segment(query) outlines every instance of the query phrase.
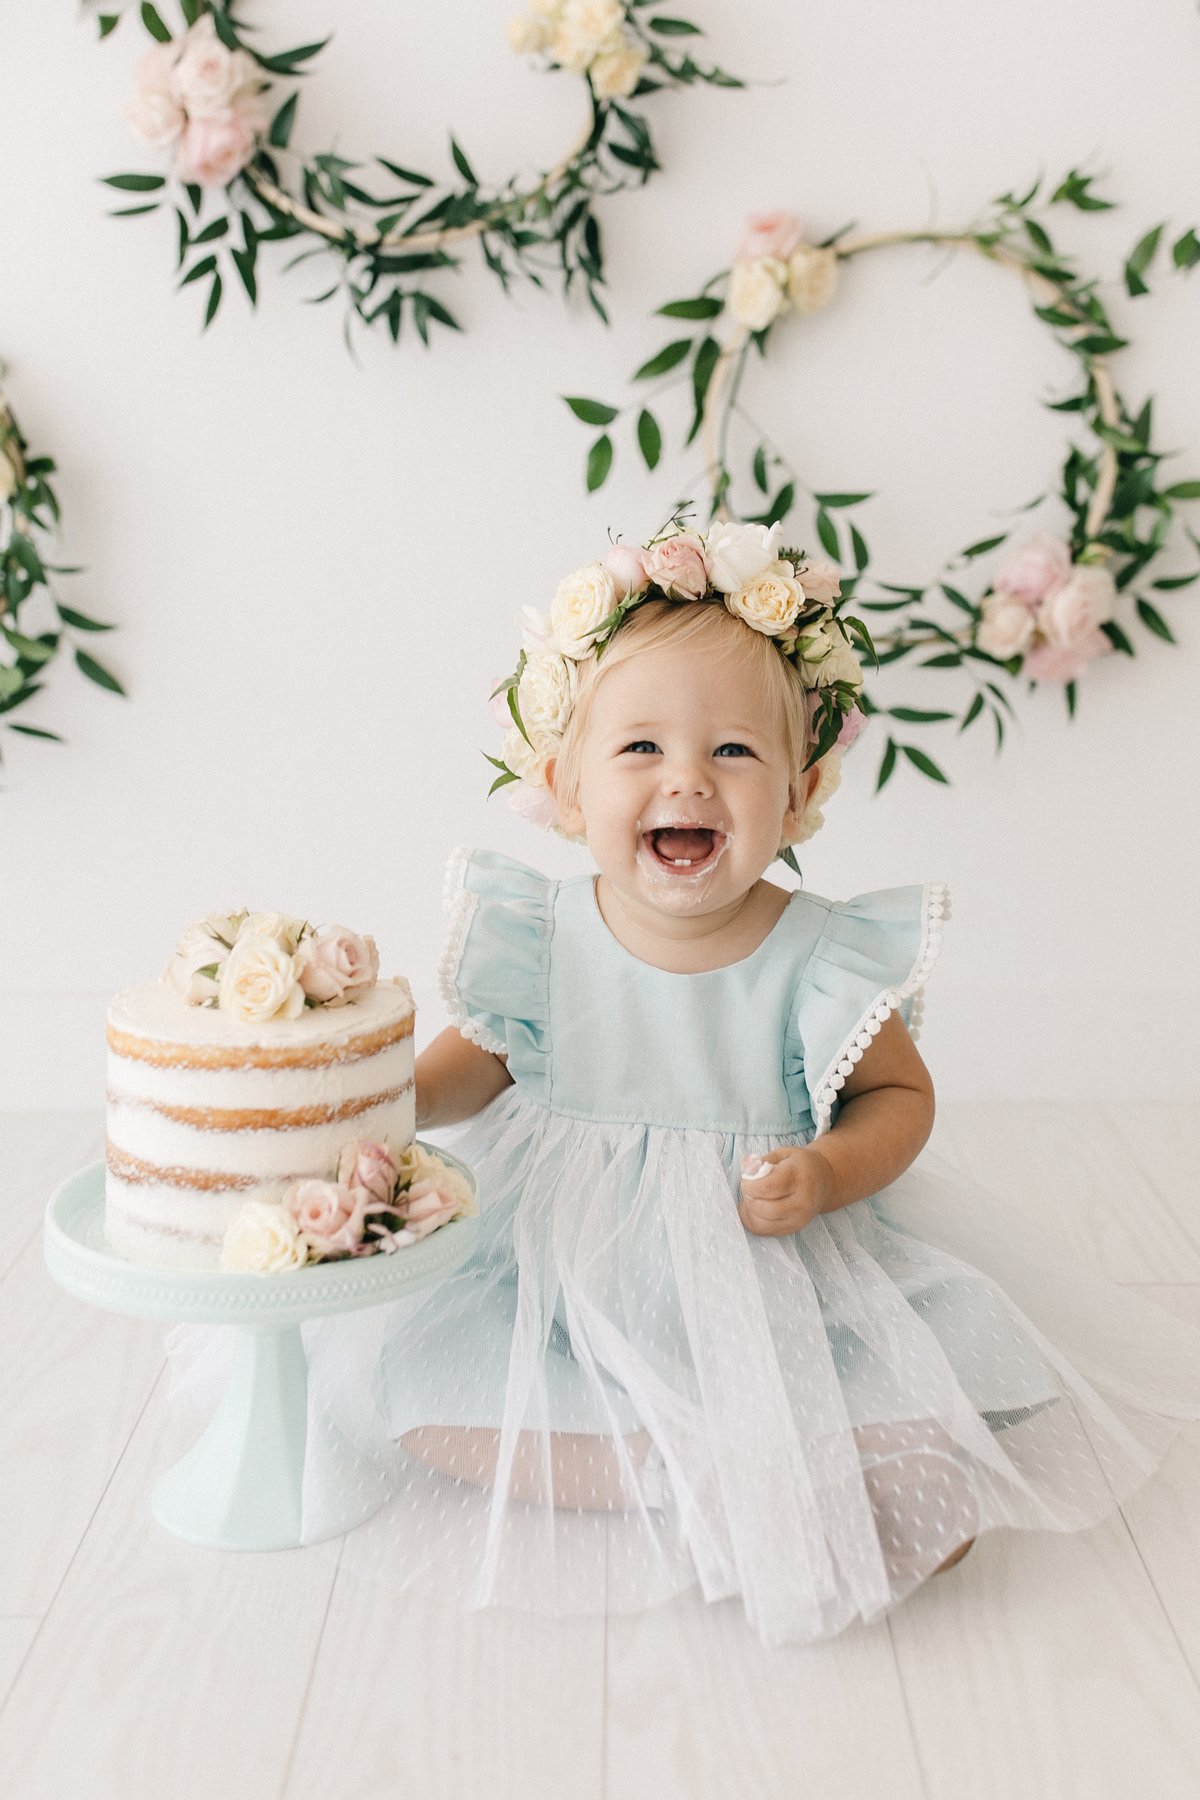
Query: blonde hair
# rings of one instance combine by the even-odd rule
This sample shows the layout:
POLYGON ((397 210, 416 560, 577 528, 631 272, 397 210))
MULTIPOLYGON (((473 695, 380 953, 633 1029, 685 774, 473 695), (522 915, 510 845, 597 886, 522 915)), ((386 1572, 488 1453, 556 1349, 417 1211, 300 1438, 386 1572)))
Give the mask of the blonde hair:
POLYGON ((576 699, 561 742, 554 774, 554 793, 560 806, 574 806, 578 799, 583 740, 596 689, 608 670, 636 655, 670 644, 682 651, 697 644, 717 645, 724 654, 744 656, 752 665, 756 683, 784 739, 789 768, 797 783, 814 741, 810 727, 808 698, 796 667, 781 654, 774 641, 736 618, 723 604, 711 601, 679 602, 652 599, 638 606, 614 635, 599 658, 591 657, 580 664, 576 699))

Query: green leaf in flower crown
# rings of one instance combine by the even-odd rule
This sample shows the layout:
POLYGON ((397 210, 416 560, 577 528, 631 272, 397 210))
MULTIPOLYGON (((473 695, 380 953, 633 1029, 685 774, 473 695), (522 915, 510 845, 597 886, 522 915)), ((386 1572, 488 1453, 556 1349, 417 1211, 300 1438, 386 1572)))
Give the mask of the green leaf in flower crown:
POLYGON ((661 35, 670 36, 701 35, 700 28, 688 21, 669 17, 655 16, 648 21, 650 28, 661 35))
POLYGON ((692 347, 692 339, 682 339, 671 342, 637 369, 633 378, 637 380, 650 379, 667 372, 674 368, 690 354, 692 347))
POLYGON ((642 409, 638 417, 636 430, 639 447, 648 469, 653 470, 657 465, 661 455, 662 443, 661 431, 654 414, 647 409, 642 409))
POLYGON ((607 425, 617 418, 619 409, 602 402, 579 396, 561 396, 577 418, 585 423, 595 425, 607 425))
POLYGON ((586 480, 587 490, 593 492, 603 485, 611 469, 613 458, 613 447, 611 438, 605 433, 595 440, 590 449, 587 460, 586 480))
POLYGON ((801 870, 793 847, 789 845, 784 847, 779 853, 778 859, 797 875, 801 876, 801 870))
POLYGON ((77 648, 75 652, 75 661, 82 673, 90 680, 101 687, 121 695, 125 695, 125 690, 115 676, 86 652, 77 648))

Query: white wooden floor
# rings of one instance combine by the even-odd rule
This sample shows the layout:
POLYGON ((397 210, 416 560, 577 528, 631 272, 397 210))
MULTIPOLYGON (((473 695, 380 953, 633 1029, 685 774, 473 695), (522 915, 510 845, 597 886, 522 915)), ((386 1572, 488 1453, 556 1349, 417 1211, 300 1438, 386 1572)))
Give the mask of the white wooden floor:
MULTIPOLYGON (((193 1550, 163 1534, 147 1512, 152 1480, 180 1448, 163 1403, 161 1328, 92 1310, 54 1287, 41 1264, 40 1215, 54 1184, 100 1152, 99 1115, 0 1115, 0 1798, 8 1800, 466 1800, 996 1800, 1195 1800, 1200 1793, 1200 1426, 1184 1432, 1160 1475, 1111 1521, 1076 1536, 995 1533, 886 1620, 811 1649, 763 1650, 734 1605, 684 1601, 636 1619, 566 1623, 484 1614, 453 1620, 340 1579, 331 1549, 238 1557, 193 1550)), ((938 1146, 1005 1194, 1053 1216, 1078 1257, 1200 1325, 1200 1111, 1151 1103, 1130 1108, 1048 1105, 943 1107, 938 1146)))

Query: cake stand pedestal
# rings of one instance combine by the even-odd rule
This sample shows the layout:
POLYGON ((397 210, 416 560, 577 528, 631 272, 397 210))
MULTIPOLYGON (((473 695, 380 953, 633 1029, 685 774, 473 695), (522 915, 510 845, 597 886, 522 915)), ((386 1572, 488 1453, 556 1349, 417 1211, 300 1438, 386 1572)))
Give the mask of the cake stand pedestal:
MULTIPOLYGON (((305 1320, 391 1301, 442 1280, 469 1255, 478 1233, 478 1217, 456 1220, 403 1250, 270 1275, 156 1268, 126 1260, 109 1249, 104 1234, 104 1165, 99 1163, 78 1172, 59 1187, 48 1205, 44 1229, 45 1261, 54 1280, 76 1297, 121 1314, 174 1322, 232 1325, 235 1329, 234 1368, 226 1394, 200 1440, 157 1484, 151 1504, 155 1518, 169 1531, 196 1544, 227 1550, 271 1550, 297 1547, 301 1542, 302 1483, 307 1427, 307 1363, 300 1327, 305 1320)), ((338 1535, 368 1517, 360 1508, 350 1517, 329 1527, 324 1536, 338 1535)), ((436 1154, 475 1185, 467 1167, 437 1147, 436 1154)))

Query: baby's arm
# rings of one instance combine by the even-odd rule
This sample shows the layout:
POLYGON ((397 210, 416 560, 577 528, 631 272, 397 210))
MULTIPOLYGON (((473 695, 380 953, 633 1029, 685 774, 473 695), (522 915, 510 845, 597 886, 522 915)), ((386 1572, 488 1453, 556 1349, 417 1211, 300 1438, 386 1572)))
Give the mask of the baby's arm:
POLYGON ((762 1159, 758 1169, 743 1167, 739 1213, 745 1228, 757 1235, 786 1235, 801 1230, 819 1213, 832 1211, 879 1192, 911 1165, 930 1135, 935 1111, 931 1078, 899 1015, 892 1013, 841 1089, 842 1103, 836 1125, 811 1144, 781 1148, 762 1159))
POLYGON ((415 1061, 417 1128, 441 1127, 468 1118, 483 1108, 512 1082, 504 1059, 467 1040, 455 1027, 449 1027, 438 1036, 415 1061))

